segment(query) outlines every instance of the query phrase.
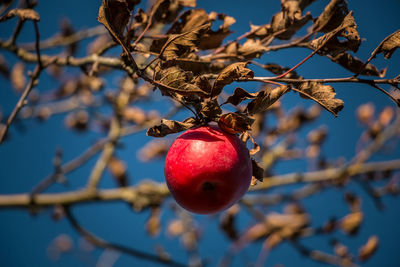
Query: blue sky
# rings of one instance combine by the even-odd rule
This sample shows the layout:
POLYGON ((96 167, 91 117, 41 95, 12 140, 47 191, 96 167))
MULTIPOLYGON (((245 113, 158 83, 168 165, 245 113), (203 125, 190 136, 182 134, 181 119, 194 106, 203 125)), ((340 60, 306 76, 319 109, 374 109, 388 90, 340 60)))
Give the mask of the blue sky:
MULTIPOLYGON (((81 240, 66 220, 53 221, 50 209, 34 215, 24 210, 0 210, 0 266, 93 266, 103 251, 97 250, 83 253, 79 248, 81 240), (54 238, 62 233, 71 236, 74 246, 72 252, 62 255, 58 262, 48 258, 47 250, 54 238)), ((29 192, 40 180, 52 172, 52 159, 58 147, 63 150, 63 158, 66 162, 76 156, 101 136, 96 133, 78 133, 66 130, 64 123, 64 115, 57 115, 42 124, 36 120, 26 121, 11 128, 12 139, 0 146, 0 194, 29 192)), ((126 204, 114 203, 102 205, 85 204, 72 209, 82 224, 93 232, 105 239, 143 250, 152 251, 158 245, 162 245, 174 259, 186 262, 188 256, 179 240, 167 236, 162 232, 158 237, 148 238, 143 226, 149 215, 148 211, 136 214, 126 204)), ((319 120, 303 129, 299 134, 303 137, 312 129, 324 123, 331 131, 322 153, 331 158, 351 158, 355 152, 355 145, 363 129, 355 117, 355 109, 361 104, 373 101, 377 111, 392 104, 388 98, 371 87, 363 85, 337 84, 335 88, 338 97, 344 100, 346 106, 337 119, 325 111, 319 120)), ((400 236, 398 207, 400 202, 398 197, 386 197, 382 200, 387 208, 382 212, 376 209, 371 199, 354 183, 345 190, 358 193, 363 199, 362 206, 366 216, 358 237, 349 237, 337 232, 331 238, 337 238, 350 247, 351 252, 356 254, 358 249, 372 233, 380 237, 379 252, 364 266, 399 266, 398 243, 400 236)), ((372 51, 385 37, 399 28, 400 24, 398 13, 400 2, 396 0, 366 1, 350 1, 349 8, 353 11, 363 43, 357 55, 361 59, 367 59, 372 51)), ((39 25, 42 39, 49 37, 59 30, 60 18, 68 17, 76 29, 87 28, 99 25, 96 19, 100 1, 46 1, 40 1, 37 10, 41 16, 39 25)), ((236 18, 236 23, 231 27, 235 31, 227 40, 234 38, 249 30, 249 22, 257 25, 269 22, 272 15, 280 10, 280 1, 234 1, 222 0, 218 1, 198 0, 198 7, 227 14, 236 18)), ((163 182, 163 159, 152 163, 140 163, 135 152, 152 139, 143 132, 122 139, 124 145, 116 154, 127 162, 132 184, 147 178, 163 182)), ((348 213, 343 196, 343 190, 331 188, 318 195, 306 199, 303 203, 311 215, 313 225, 319 225, 333 215, 341 217, 348 213)), ((230 245, 229 239, 219 233, 217 218, 207 216, 195 216, 203 232, 199 250, 202 257, 211 259, 210 266, 214 266, 230 245)), ((308 78, 346 77, 350 74, 342 68, 319 56, 315 56, 297 70, 300 74, 308 78)), ((266 267, 281 263, 287 266, 323 266, 302 257, 287 244, 282 244, 269 255, 266 267)), ((285 66, 294 66, 310 52, 303 49, 293 49, 264 55, 259 61, 263 63, 272 62, 285 66)), ((82 168, 68 175, 68 185, 54 185, 49 192, 69 190, 83 186, 96 159, 95 157, 82 168)), ((2 114, 9 114, 18 99, 7 80, 0 76, 0 103, 2 114)), ((400 69, 400 53, 398 50, 389 61, 384 60, 382 55, 372 62, 380 68, 389 67, 387 77, 396 76, 400 69)), ((235 257, 233 266, 242 266, 247 260, 256 259, 261 247, 260 242, 246 248, 240 256, 235 257)), ((307 170, 305 162, 296 161, 277 164, 275 173, 285 173, 307 170)), ((332 253, 328 238, 313 237, 305 240, 303 244, 332 253)), ((122 254, 113 266, 158 266, 122 254)), ((309 106, 311 102, 291 93, 283 97, 284 108, 290 109, 298 105, 309 106)), ((41 80, 38 89, 42 92, 54 89, 57 84, 46 74, 41 80)), ((32 23, 28 23, 17 42, 30 42, 34 40, 32 23)), ((163 230, 169 221, 174 218, 169 209, 174 200, 169 199, 162 214, 163 230)), ((12 33, 15 20, 0 25, 0 38, 4 39, 12 33)), ((256 222, 243 211, 239 217, 238 226, 242 230, 256 222)), ((372 160, 386 160, 400 157, 398 144, 392 154, 379 153, 372 160)), ((317 1, 308 8, 316 17, 328 1, 317 1)), ((106 88, 111 90, 117 86, 119 72, 107 77, 106 88)), ((112 179, 107 175, 102 180, 101 187, 105 188, 114 186, 112 179)), ((167 105, 165 99, 159 96, 156 105, 163 112, 167 105)), ((5 51, 1 51, 11 65, 16 62, 15 57, 5 51)), ((257 76, 270 75, 253 65, 257 76)), ((245 84, 245 89, 256 91, 258 84, 245 84)), ((87 42, 83 42, 78 55, 85 54, 87 42)), ((68 67, 70 75, 80 72, 68 67)), ((180 113, 177 117, 187 117, 189 113, 180 113)), ((267 210, 282 210, 282 205, 267 210)), ((278 188, 275 192, 283 192, 285 188, 278 188)))

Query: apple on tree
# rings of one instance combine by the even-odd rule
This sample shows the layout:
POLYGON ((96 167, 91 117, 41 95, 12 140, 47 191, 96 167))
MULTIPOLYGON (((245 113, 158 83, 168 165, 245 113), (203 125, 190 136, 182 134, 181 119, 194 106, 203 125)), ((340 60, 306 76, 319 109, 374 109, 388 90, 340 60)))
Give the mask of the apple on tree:
POLYGON ((251 181, 252 175, 252 164, 248 149, 242 141, 235 135, 222 130, 217 126, 207 125, 188 130, 179 136, 174 142, 170 148, 167 155, 165 165, 165 176, 168 187, 176 201, 184 208, 192 212, 203 214, 216 213, 228 208, 238 201, 247 191, 251 181))

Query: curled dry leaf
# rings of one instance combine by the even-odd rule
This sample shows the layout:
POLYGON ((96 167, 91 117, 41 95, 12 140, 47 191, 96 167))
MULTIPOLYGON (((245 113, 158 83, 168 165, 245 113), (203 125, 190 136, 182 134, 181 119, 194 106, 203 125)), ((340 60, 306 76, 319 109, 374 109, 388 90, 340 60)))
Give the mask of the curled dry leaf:
POLYGON ((358 258, 362 261, 368 260, 375 252, 377 249, 379 244, 379 240, 377 236, 376 235, 372 235, 368 240, 366 244, 361 247, 360 248, 358 252, 358 258))
POLYGON ((303 97, 311 99, 317 102, 336 117, 338 112, 342 110, 344 106, 344 102, 340 99, 335 98, 336 93, 332 86, 326 85, 321 84, 323 83, 311 82, 306 82, 299 84, 298 89, 292 88, 293 90, 298 91, 301 95, 303 97))
POLYGON ((230 65, 223 69, 216 79, 213 85, 211 92, 211 97, 213 97, 217 96, 221 93, 223 88, 234 81, 240 79, 253 78, 254 76, 254 72, 246 67, 248 63, 246 62, 237 62, 239 63, 234 63, 230 65))
POLYGON ((251 155, 255 155, 256 153, 260 151, 260 147, 259 145, 250 134, 246 132, 249 136, 251 143, 252 141, 253 147, 253 148, 249 150, 249 154, 251 155))
POLYGON ((218 126, 223 130, 232 134, 244 132, 251 129, 251 124, 255 121, 251 118, 250 118, 244 114, 230 112, 232 113, 227 113, 222 115, 218 121, 218 126))
POLYGON ((329 4, 326 6, 324 10, 314 23, 313 28, 314 32, 318 31, 323 32, 329 32, 333 30, 339 26, 345 17, 349 12, 347 6, 347 1, 343 0, 331 0, 329 4))
POLYGON ((345 51, 350 50, 356 53, 361 43, 361 39, 357 30, 357 26, 354 20, 352 10, 343 20, 341 24, 337 28, 318 38, 312 41, 308 44, 311 49, 318 50, 320 54, 329 54, 335 56, 345 51), (340 41, 338 37, 344 38, 346 40, 340 41))
POLYGON ((376 49, 372 52, 372 56, 370 57, 374 57, 376 54, 383 53, 386 59, 389 59, 395 51, 396 49, 400 47, 400 30, 397 30, 397 31, 386 37, 376 49))
POLYGON ((239 104, 243 101, 247 99, 253 99, 257 97, 258 93, 249 93, 245 90, 243 88, 237 87, 234 92, 233 95, 229 96, 225 103, 230 103, 235 106, 239 104))
POLYGON ((22 20, 29 20, 38 21, 40 20, 40 16, 39 15, 35 10, 31 9, 21 9, 17 8, 9 11, 7 14, 0 18, 0 22, 5 21, 12 18, 16 16, 20 18, 22 20))
POLYGON ((102 0, 102 4, 99 9, 98 17, 98 21, 104 25, 113 37, 121 46, 133 65, 134 68, 138 68, 127 46, 124 36, 124 31, 129 21, 131 14, 128 3, 115 0, 102 0))
POLYGON ((200 49, 205 50, 210 49, 214 49, 220 47, 223 41, 228 35, 232 33, 229 28, 230 26, 236 22, 236 21, 233 17, 225 15, 220 13, 218 14, 214 12, 211 12, 208 17, 209 17, 210 21, 215 21, 216 19, 221 20, 222 20, 222 22, 218 29, 215 31, 210 28, 209 30, 205 32, 200 41, 199 46, 200 49))
POLYGON ((283 40, 287 40, 291 38, 296 32, 309 22, 312 18, 311 13, 306 13, 304 16, 302 15, 303 11, 313 0, 304 0, 296 1, 286 0, 282 0, 281 3, 282 10, 274 15, 270 23, 266 28, 268 35, 276 35, 276 38, 283 40))
POLYGON ((287 86, 279 86, 281 87, 274 88, 272 89, 268 87, 262 91, 259 92, 254 100, 253 100, 247 105, 246 110, 247 113, 252 114, 263 112, 265 111, 281 97, 287 92, 290 90, 287 86))
POLYGON ((170 120, 163 119, 161 120, 161 124, 149 128, 146 134, 149 136, 158 137, 163 137, 169 134, 177 133, 183 131, 187 130, 192 127, 196 126, 196 122, 194 118, 188 118, 182 122, 170 120))
POLYGON ((123 33, 128 22, 130 17, 130 12, 127 3, 116 0, 103 0, 101 5, 99 9, 98 20, 101 23, 108 29, 112 36, 120 42, 123 37, 123 33))
POLYGON ((181 14, 177 20, 175 21, 167 32, 167 34, 176 34, 188 32, 193 29, 208 23, 210 22, 209 17, 205 10, 203 9, 189 9, 181 14))

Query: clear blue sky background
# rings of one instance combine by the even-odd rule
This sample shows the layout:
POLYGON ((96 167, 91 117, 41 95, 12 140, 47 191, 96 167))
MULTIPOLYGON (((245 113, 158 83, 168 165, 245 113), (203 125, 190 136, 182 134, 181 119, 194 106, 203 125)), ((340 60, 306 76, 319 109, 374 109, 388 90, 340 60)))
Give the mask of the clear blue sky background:
MULTIPOLYGON (((89 255, 79 252, 79 237, 65 220, 53 222, 50 211, 41 212, 36 217, 23 210, 0 210, 0 266, 93 266, 102 251, 96 250, 89 255), (75 249, 56 262, 48 258, 46 250, 59 233, 66 233, 73 238, 75 249)), ((62 148, 65 162, 74 158, 100 136, 93 133, 80 134, 66 130, 62 115, 53 117, 44 123, 33 120, 23 122, 24 131, 18 131, 15 126, 11 128, 12 140, 0 146, 0 194, 28 192, 43 178, 52 172, 52 159, 57 148, 62 148)), ((133 213, 127 205, 119 204, 93 205, 87 204, 73 209, 83 225, 106 240, 117 242, 143 250, 152 251, 157 244, 161 244, 173 258, 185 262, 188 256, 179 241, 162 234, 154 238, 148 238, 143 227, 149 212, 133 213)), ((331 158, 351 158, 355 152, 355 144, 362 130, 354 115, 356 107, 362 103, 373 102, 379 110, 391 103, 388 98, 371 87, 358 85, 336 84, 335 88, 339 97, 345 101, 345 108, 336 119, 326 111, 318 121, 301 131, 302 135, 321 124, 326 124, 331 132, 322 152, 331 158)), ((358 236, 354 238, 338 233, 332 235, 350 247, 351 252, 356 254, 358 249, 372 233, 380 237, 380 249, 365 266, 381 266, 394 267, 400 265, 398 250, 400 236, 399 219, 399 198, 385 197, 383 201, 386 207, 384 212, 377 211, 371 199, 357 186, 351 184, 348 189, 363 196, 362 206, 366 216, 358 236)), ((371 52, 385 37, 399 28, 400 22, 398 14, 400 2, 396 0, 366 1, 350 1, 349 8, 353 10, 360 34, 364 41, 357 55, 364 60, 368 58, 371 52)), ((100 1, 61 1, 41 0, 37 9, 42 16, 39 25, 43 40, 58 31, 60 18, 68 17, 76 29, 86 28, 98 25, 96 18, 100 1)), ((228 40, 248 31, 250 22, 257 25, 269 22, 272 15, 281 9, 279 0, 259 1, 198 0, 198 6, 207 10, 225 13, 236 18, 236 24, 232 27, 235 32, 228 40)), ((163 181, 163 161, 143 164, 137 160, 136 150, 151 139, 142 133, 123 139, 125 146, 116 153, 127 162, 132 183, 136 183, 142 179, 149 178, 159 181, 163 181)), ((311 214, 313 225, 320 225, 332 215, 342 217, 349 211, 343 201, 343 190, 330 189, 303 202, 311 214)), ((203 230, 203 236, 199 250, 202 257, 211 259, 211 267, 225 253, 230 243, 228 239, 218 233, 218 220, 205 216, 196 216, 203 230)), ((315 56, 297 71, 306 78, 346 77, 350 74, 342 68, 319 56, 315 56)), ((282 244, 268 258, 266 267, 281 263, 287 266, 322 266, 300 256, 290 245, 282 244)), ((272 62, 285 66, 293 66, 310 52, 301 48, 264 55, 259 61, 263 63, 272 62)), ((0 76, 0 106, 4 114, 9 114, 18 99, 7 80, 0 76)), ((83 186, 94 163, 95 158, 82 168, 68 176, 67 190, 83 186)), ((389 62, 379 57, 373 62, 380 68, 390 66, 386 77, 393 77, 400 72, 400 53, 398 50, 389 62)), ((242 255, 235 258, 233 266, 243 266, 248 259, 255 262, 261 247, 261 242, 245 249, 242 255)), ((328 238, 308 238, 303 244, 332 253, 328 238)), ((117 260, 115 266, 159 266, 124 255, 117 260)), ((291 162, 277 165, 276 172, 283 173, 306 170, 304 162, 291 162)), ((292 94, 284 97, 283 104, 288 109, 298 105, 308 106, 310 102, 292 94)), ((28 22, 18 41, 29 42, 34 40, 32 24, 28 22)), ((12 33, 15 20, 0 25, 0 38, 4 39, 12 33)), ((53 89, 57 85, 48 77, 44 76, 38 88, 42 92, 53 89)), ((254 220, 243 211, 238 224, 241 230, 253 224, 254 220)), ((309 10, 316 17, 328 1, 320 0, 310 6, 309 10)), ((372 159, 382 160, 400 157, 398 145, 393 155, 379 154, 372 159)), ((118 80, 115 76, 107 78, 106 89, 114 89, 118 80)), ((163 227, 173 218, 171 212, 162 212, 163 227)), ((112 187, 113 183, 108 175, 102 181, 101 187, 112 187)), ((12 65, 17 61, 11 54, 1 51, 12 65)), ((270 74, 253 66, 257 76, 265 76, 270 74)), ((66 189, 60 185, 54 185, 50 191, 57 192, 66 189)), ((246 88, 256 90, 257 84, 248 84, 246 88)), ((86 42, 81 47, 80 55, 84 54, 86 42)), ((159 97, 159 103, 166 103, 165 99, 159 97)))

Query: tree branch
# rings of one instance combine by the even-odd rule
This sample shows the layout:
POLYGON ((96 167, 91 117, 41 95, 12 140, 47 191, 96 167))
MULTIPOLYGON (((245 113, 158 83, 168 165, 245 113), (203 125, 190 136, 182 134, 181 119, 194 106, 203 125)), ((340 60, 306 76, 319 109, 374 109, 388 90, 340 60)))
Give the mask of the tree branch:
POLYGON ((74 229, 80 234, 89 242, 93 245, 97 247, 119 251, 128 255, 145 260, 161 264, 163 265, 180 267, 187 266, 177 262, 168 258, 163 258, 156 255, 135 249, 122 245, 108 242, 98 237, 92 233, 87 230, 80 224, 72 213, 69 207, 65 207, 65 213, 68 220, 71 224, 74 229))
MULTIPOLYGON (((0 208, 28 208, 34 205, 35 207, 44 208, 56 205, 70 205, 82 203, 99 202, 124 201, 131 204, 137 209, 142 209, 151 205, 161 203, 163 199, 171 195, 166 184, 147 181, 135 186, 123 188, 109 189, 105 189, 94 191, 89 191, 86 189, 60 193, 44 193, 35 195, 33 205, 30 194, 0 195, 0 208)), ((254 191, 267 190, 276 187, 302 183, 306 183, 329 182, 341 178, 338 174, 342 171, 342 168, 333 168, 324 170, 302 173, 293 173, 268 177, 264 178, 264 182, 250 188, 250 191, 254 191)), ((389 161, 366 163, 357 166, 351 165, 348 170, 348 176, 350 177, 375 171, 387 171, 400 169, 400 159, 389 161)))

